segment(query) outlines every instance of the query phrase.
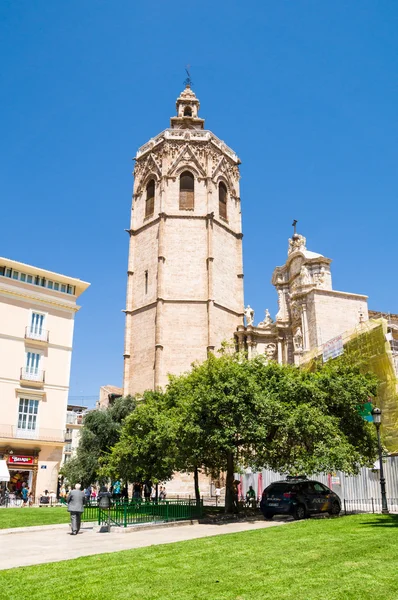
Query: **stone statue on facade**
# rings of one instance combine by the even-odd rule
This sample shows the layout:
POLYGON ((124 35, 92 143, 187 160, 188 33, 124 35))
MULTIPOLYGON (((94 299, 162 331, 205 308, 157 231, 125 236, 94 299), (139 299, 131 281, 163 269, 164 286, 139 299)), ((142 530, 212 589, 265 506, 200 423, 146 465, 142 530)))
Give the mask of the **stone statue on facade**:
POLYGON ((301 285, 306 286, 306 285, 310 285, 312 282, 310 273, 308 269, 304 264, 301 268, 300 274, 301 278, 301 285))
POLYGON ((268 307, 265 311, 265 316, 263 321, 258 324, 258 327, 261 328, 265 328, 269 326, 273 323, 273 320, 268 309, 268 307))
POLYGON ((293 339, 295 351, 303 351, 303 337, 302 332, 300 327, 298 327, 295 332, 293 339))
POLYGON ((252 326, 254 321, 254 310, 248 305, 244 310, 244 315, 246 319, 246 326, 252 326))

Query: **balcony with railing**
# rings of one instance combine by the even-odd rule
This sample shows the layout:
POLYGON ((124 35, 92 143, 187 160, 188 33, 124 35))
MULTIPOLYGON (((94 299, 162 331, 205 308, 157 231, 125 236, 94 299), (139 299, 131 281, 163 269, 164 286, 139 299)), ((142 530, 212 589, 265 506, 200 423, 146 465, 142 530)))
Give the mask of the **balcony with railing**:
POLYGON ((44 384, 45 380, 45 371, 37 369, 33 367, 22 367, 20 371, 20 379, 21 383, 24 383, 36 387, 40 387, 44 384))
POLYGON ((66 417, 66 424, 70 425, 82 425, 83 421, 84 413, 79 413, 72 411, 68 411, 66 417))
POLYGON ((64 443, 64 431, 62 430, 39 427, 31 429, 23 429, 16 426, 0 424, 0 439, 13 439, 30 440, 52 442, 58 442, 62 444, 64 443))
POLYGON ((37 326, 27 326, 25 329, 25 339, 43 344, 47 344, 49 341, 49 331, 37 326))

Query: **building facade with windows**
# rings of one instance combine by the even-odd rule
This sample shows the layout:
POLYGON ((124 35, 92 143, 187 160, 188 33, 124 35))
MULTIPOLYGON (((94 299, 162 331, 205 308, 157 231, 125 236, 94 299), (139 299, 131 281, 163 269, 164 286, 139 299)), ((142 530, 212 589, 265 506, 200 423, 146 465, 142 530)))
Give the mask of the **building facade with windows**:
POLYGON ((23 482, 28 484, 35 498, 47 490, 57 492, 58 473, 63 454, 74 323, 74 316, 80 308, 75 301, 90 285, 83 281, 4 258, 0 259, 0 458, 6 459, 10 475, 9 490, 18 494, 23 482))
POLYGON ((87 406, 71 404, 68 404, 67 409, 66 418, 65 441, 62 464, 63 464, 76 455, 77 447, 79 443, 80 433, 83 426, 83 421, 84 417, 87 412, 87 406))
POLYGON ((130 229, 124 361, 124 395, 165 386, 168 373, 178 374, 189 369, 193 361, 205 361, 208 351, 216 351, 224 340, 231 340, 243 317, 243 281, 239 159, 233 150, 208 130, 204 129, 204 120, 198 117, 199 101, 188 84, 176 101, 177 115, 170 120, 170 126, 139 149, 135 160, 133 200, 130 229))

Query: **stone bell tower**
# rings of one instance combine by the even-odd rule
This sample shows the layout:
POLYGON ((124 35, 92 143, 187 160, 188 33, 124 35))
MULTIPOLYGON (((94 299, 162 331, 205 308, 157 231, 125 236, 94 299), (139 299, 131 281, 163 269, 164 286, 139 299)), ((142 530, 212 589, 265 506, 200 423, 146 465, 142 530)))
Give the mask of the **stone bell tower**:
POLYGON ((243 282, 241 216, 239 185, 239 160, 236 154, 210 131, 204 129, 204 120, 198 117, 200 102, 188 84, 176 101, 177 116, 171 118, 169 127, 139 149, 135 161, 128 272, 124 362, 124 395, 165 386, 168 373, 179 374, 190 369, 192 362, 205 360, 209 351, 216 351, 224 340, 232 340, 236 329, 243 319, 243 282))

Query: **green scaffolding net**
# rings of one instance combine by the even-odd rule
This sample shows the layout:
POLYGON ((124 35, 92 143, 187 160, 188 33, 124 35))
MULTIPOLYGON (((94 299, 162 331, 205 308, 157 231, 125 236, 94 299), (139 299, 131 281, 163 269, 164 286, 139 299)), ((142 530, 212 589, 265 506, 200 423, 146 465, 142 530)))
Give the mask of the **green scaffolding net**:
POLYGON ((377 404, 382 409, 382 435, 384 444, 390 453, 398 453, 398 381, 394 365, 394 361, 390 344, 386 337, 388 326, 387 321, 381 318, 367 321, 351 332, 347 332, 343 337, 344 350, 358 352, 364 361, 365 369, 375 374, 379 380, 377 404))

